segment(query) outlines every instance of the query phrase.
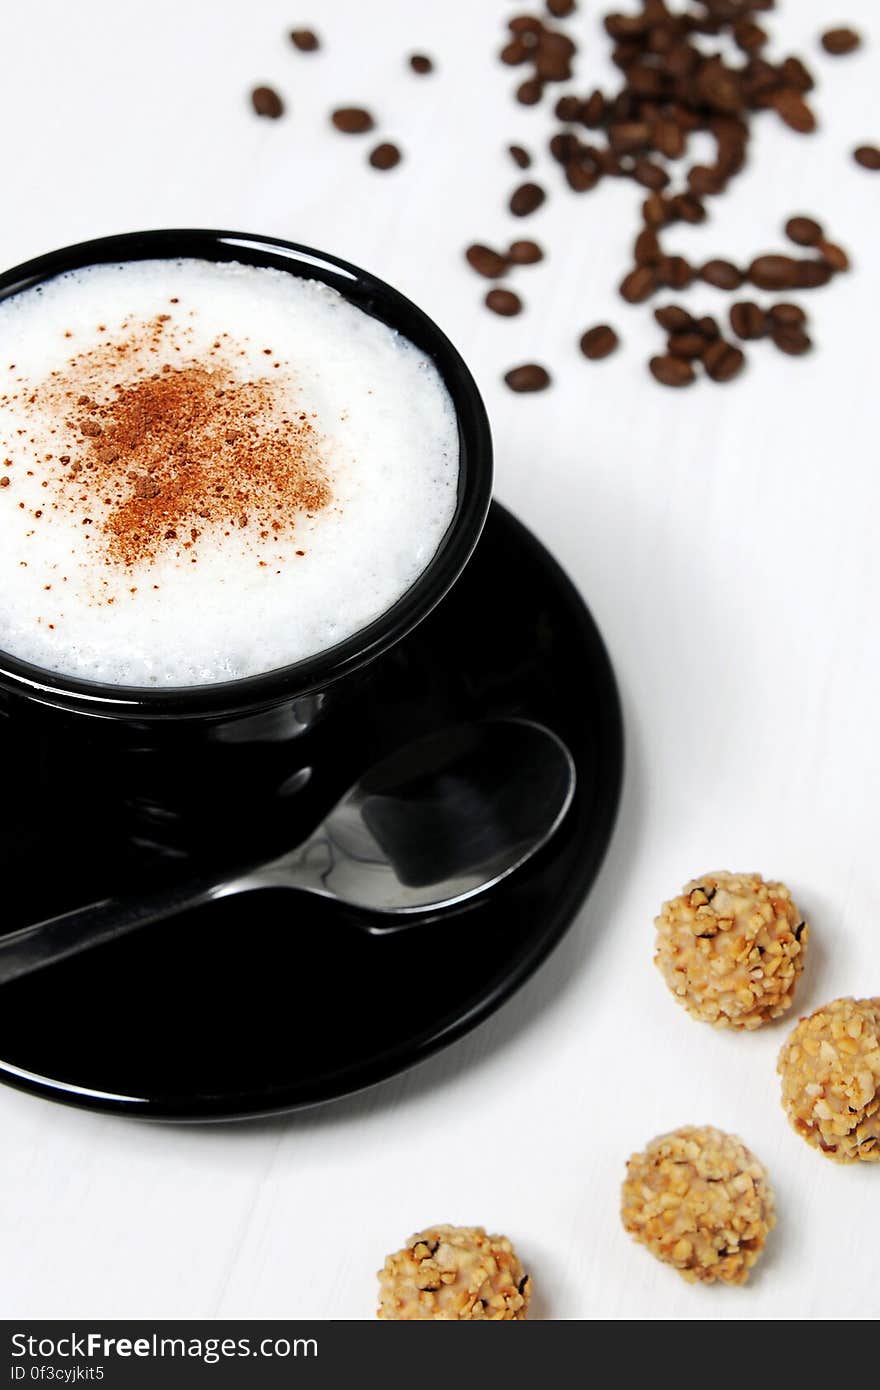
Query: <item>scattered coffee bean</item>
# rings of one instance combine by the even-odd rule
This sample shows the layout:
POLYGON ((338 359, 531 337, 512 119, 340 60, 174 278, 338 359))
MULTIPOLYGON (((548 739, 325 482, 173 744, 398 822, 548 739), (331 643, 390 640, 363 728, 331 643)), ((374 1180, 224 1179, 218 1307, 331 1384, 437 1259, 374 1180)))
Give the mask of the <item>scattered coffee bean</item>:
POLYGON ((318 37, 312 30, 305 28, 298 28, 290 31, 290 39, 294 46, 300 51, 306 53, 314 52, 319 49, 320 45, 318 37))
POLYGON ((273 88, 263 85, 253 89, 251 96, 253 108, 257 115, 277 120, 284 112, 284 105, 280 96, 273 88))
POLYGON ((834 272, 847 272, 850 268, 850 262, 849 257, 845 250, 838 245, 822 239, 816 247, 822 259, 834 272))
POLYGON ((731 291, 738 289, 742 284, 744 280, 743 274, 732 262, 718 258, 707 261, 700 269, 700 277, 704 282, 722 290, 731 291))
POLYGON ((804 310, 798 305, 786 302, 780 302, 769 307, 766 314, 774 326, 804 326, 807 320, 807 316, 804 310))
POLYGON ((682 387, 691 384, 695 379, 695 372, 690 362, 685 359, 667 355, 658 355, 651 358, 649 362, 649 369, 657 381, 665 386, 676 387, 682 387))
POLYGON ((657 287, 658 281, 654 267, 648 266, 638 266, 625 276, 619 287, 619 293, 626 302, 633 304, 644 302, 653 294, 657 287))
POLYGON ((508 258, 488 247, 480 244, 474 244, 467 248, 465 255, 469 265, 479 274, 489 278, 498 278, 506 272, 508 264, 508 258))
POLYGON ((369 155, 369 162, 372 167, 384 171, 392 169, 400 163, 402 157, 400 149, 394 144, 389 142, 383 142, 376 146, 369 155))
POLYGON ((799 262, 790 256, 769 254, 760 256, 754 259, 748 268, 747 277, 756 287, 766 290, 775 290, 791 288, 799 283, 799 262))
POLYGON ((726 383, 739 374, 745 363, 745 357, 741 349, 720 338, 709 344, 704 353, 703 362, 707 373, 712 380, 718 383, 726 383))
POLYGON ((593 361, 604 359, 616 350, 619 345, 619 338, 615 330, 608 325, 602 324, 587 330, 580 339, 580 350, 586 358, 593 361))
POLYGON ((512 242, 508 250, 507 257, 510 263, 520 265, 530 265, 540 262, 543 258, 543 253, 540 247, 536 242, 529 240, 519 240, 512 242))
POLYGON ((785 225, 785 233, 789 240, 802 247, 811 247, 816 246, 823 236, 823 230, 819 222, 810 217, 801 215, 789 218, 785 225))
POLYGON ((431 59, 427 56, 423 54, 412 54, 409 59, 409 65, 413 72, 419 75, 426 75, 434 72, 434 65, 431 59))
POLYGON ((520 84, 516 91, 516 98, 523 105, 529 106, 538 104, 543 96, 544 86, 540 80, 534 79, 529 79, 520 84))
POLYGON ((656 268, 657 282, 670 288, 679 291, 687 288, 693 280, 695 273, 694 269, 686 259, 680 256, 662 257, 656 268))
POLYGON ((545 201, 546 194, 540 185, 531 182, 520 185, 512 194, 509 201, 509 209, 515 216, 520 217, 529 215, 536 211, 545 201))
POLYGON ((661 259, 661 251, 659 241, 656 232, 649 227, 645 227, 637 236, 634 246, 634 259, 637 265, 654 265, 661 259))
POLYGON ((742 340, 756 340, 764 337, 767 332, 767 324, 765 312, 755 303, 751 301, 742 301, 734 304, 730 310, 729 317, 731 327, 735 335, 742 340))
POLYGON ((342 133, 349 134, 362 134, 374 128, 374 121, 372 116, 366 109, 355 107, 336 108, 331 115, 332 122, 336 129, 342 133))
POLYGON ((688 359, 696 359, 702 357, 708 343, 702 333, 693 329, 687 329, 683 331, 674 332, 669 335, 667 350, 672 356, 688 359))
POLYGON ((491 311, 503 317, 511 317, 521 313, 523 306, 522 301, 516 293, 510 290, 501 288, 496 288, 487 292, 484 303, 491 311))
POLYGON ((715 318, 711 316, 703 316, 696 321, 696 327, 705 339, 712 340, 720 336, 720 332, 718 324, 715 318))
POLYGON ((860 36, 853 28, 842 26, 827 30, 821 36, 821 43, 823 48, 829 55, 836 56, 848 55, 860 47, 861 41, 860 36))
POLYGON ((857 147, 854 151, 853 156, 856 162, 862 167, 871 171, 876 171, 880 170, 880 148, 872 145, 864 145, 857 147))
POLYGON ((659 308, 654 311, 655 320, 666 332, 679 332, 690 328, 694 323, 693 316, 682 307, 670 304, 659 308))
POLYGON ((555 18, 562 18, 570 16, 577 9, 576 0, 546 0, 547 11, 555 18))
MULTIPOLYGON (((797 271, 795 287, 803 289, 822 287, 830 281, 834 273, 830 265, 820 260, 806 259, 796 262, 797 271)), ((779 286, 776 288, 786 288, 789 286, 779 286)))
POLYGON ((812 133, 816 127, 816 119, 811 109, 800 94, 792 89, 784 89, 770 94, 770 103, 787 125, 798 133, 807 134, 812 133))
POLYGON ((812 346, 811 340, 801 325, 792 325, 780 324, 772 329, 771 338, 777 348, 788 355, 798 356, 808 352, 812 346))
POLYGON ((538 364, 530 363, 512 369, 505 374, 504 379, 509 388, 513 391, 519 393, 537 392, 546 389, 551 383, 550 375, 544 367, 538 364))
POLYGON ((510 155, 514 162, 519 168, 524 169, 530 167, 531 163, 531 157, 526 149, 519 145, 512 144, 508 147, 510 155))

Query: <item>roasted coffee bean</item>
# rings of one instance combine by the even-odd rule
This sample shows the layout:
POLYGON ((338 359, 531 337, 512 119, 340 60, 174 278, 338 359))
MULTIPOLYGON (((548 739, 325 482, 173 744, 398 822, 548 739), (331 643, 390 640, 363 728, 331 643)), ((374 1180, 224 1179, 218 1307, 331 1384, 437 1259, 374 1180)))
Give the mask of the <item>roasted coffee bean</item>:
POLYGON ((601 360, 614 352, 619 345, 619 338, 615 330, 608 325, 602 324, 587 330, 580 339, 580 349, 584 356, 590 360, 601 360))
POLYGON ((557 132, 551 139, 549 145, 551 156, 558 162, 565 165, 576 156, 580 148, 580 143, 576 135, 570 132, 557 132))
POLYGON ((588 191, 595 187, 599 181, 600 175, 595 165, 591 161, 575 158, 566 165, 565 174, 566 180, 573 191, 580 193, 588 191))
POLYGON ((299 51, 308 53, 316 51, 320 46, 319 40, 317 36, 312 30, 304 28, 298 28, 290 31, 290 38, 292 43, 299 51))
POLYGON ((659 119, 654 125, 652 133, 652 143, 655 149, 667 159, 676 159, 681 157, 685 150, 685 137, 683 132, 673 119, 659 119))
POLYGON ((789 325, 781 324, 773 327, 771 334, 772 341, 777 348, 788 355, 802 355, 810 350, 813 343, 801 325, 789 325))
POLYGON ((335 128, 342 133, 349 134, 358 134, 365 133, 374 128, 374 121, 372 115, 365 109, 357 107, 342 107, 334 110, 331 115, 331 119, 335 128))
POLYGON ((747 53, 755 52, 765 45, 767 41, 767 34, 760 26, 748 19, 742 19, 733 25, 733 36, 737 46, 747 53))
POLYGON ((522 169, 528 168, 531 164, 531 157, 526 149, 519 145, 514 144, 508 147, 512 159, 517 166, 522 169))
POLYGON ((434 70, 434 63, 427 55, 421 54, 412 54, 409 59, 409 65, 413 72, 419 75, 426 75, 431 74, 434 70))
POLYGON ((652 357, 649 362, 649 369, 656 380, 663 385, 676 388, 686 386, 694 382, 695 378, 695 372, 689 360, 666 354, 652 357))
POLYGON ((703 362, 707 373, 712 380, 719 383, 728 382, 741 371, 745 363, 745 357, 741 349, 719 338, 707 347, 703 356, 703 362))
POLYGON ((515 216, 520 217, 529 215, 536 211, 545 201, 546 194, 541 186, 532 182, 521 184, 514 192, 509 199, 509 209, 515 216))
POLYGON ((495 288, 487 292, 484 300, 486 307, 496 314, 505 317, 511 317, 521 313, 523 306, 522 301, 516 293, 510 290, 501 288, 495 288))
POLYGON ((659 308, 654 311, 654 317, 661 328, 670 333, 683 331, 691 328, 694 323, 694 317, 682 307, 670 304, 659 308))
POLYGON ((586 127, 594 129, 599 127, 602 123, 605 112, 606 102, 602 92, 596 88, 583 104, 580 113, 580 120, 586 127))
POLYGON ((529 79, 520 84, 516 91, 516 99, 522 104, 527 106, 536 105, 541 99, 543 95, 543 82, 537 79, 529 79))
POLYGON ((505 374, 504 380, 511 390, 518 393, 527 393, 541 391, 547 388, 551 383, 550 375, 542 365, 530 363, 513 368, 505 374))
POLYGON ((400 150, 394 143, 384 142, 376 146, 369 155, 369 162, 372 167, 382 171, 390 170, 400 163, 402 156, 400 150))
POLYGON ((564 18, 570 16, 577 9, 576 0, 546 0, 546 6, 549 13, 556 18, 564 18))
POLYGON ((797 304, 785 302, 780 302, 769 307, 766 313, 773 326, 802 326, 806 324, 807 316, 804 310, 797 304))
POLYGON ((635 159, 632 175, 636 182, 656 192, 666 188, 670 181, 670 176, 663 168, 649 159, 644 157, 635 159))
POLYGON ((788 57, 782 64, 779 72, 785 84, 799 92, 807 92, 812 90, 815 85, 812 75, 800 59, 796 57, 788 57))
POLYGON ((786 87, 770 94, 770 103, 789 127, 799 133, 812 133, 816 127, 816 119, 810 108, 799 93, 786 87))
POLYGON ((657 194, 652 194, 642 203, 642 214, 644 222, 651 227, 659 227, 667 221, 667 202, 657 194))
POLYGON ((649 148, 651 141, 651 126, 646 122, 631 121, 612 124, 609 128, 608 133, 609 142, 613 151, 618 155, 636 153, 649 148))
POLYGON ((519 39, 513 39, 501 51, 499 55, 500 59, 505 65, 512 66, 520 65, 528 61, 530 51, 526 44, 519 39))
POLYGON ((489 278, 498 278, 506 272, 508 264, 508 258, 488 247, 481 244, 473 244, 465 251, 465 256, 470 266, 479 274, 489 278))
POLYGON ((830 281, 834 273, 830 265, 821 260, 804 259, 796 263, 797 271, 795 287, 803 289, 822 287, 830 281))
POLYGON ((508 21, 508 28, 511 33, 522 35, 531 35, 534 41, 543 32, 544 26, 540 18, 526 14, 513 17, 508 21))
POLYGON ((807 216, 795 216, 788 219, 785 225, 785 233, 789 240, 800 246, 809 247, 815 246, 823 238, 823 230, 820 224, 814 219, 807 216))
POLYGON ((743 283, 744 277, 741 271, 730 261, 715 258, 706 262, 700 269, 700 277, 704 282, 722 290, 731 291, 738 289, 743 283))
POLYGON ((696 322, 696 327, 705 339, 712 340, 718 337, 720 333, 719 327, 716 319, 712 316, 702 316, 696 322))
POLYGON ((691 328, 683 331, 671 333, 668 338, 667 351, 674 356, 687 359, 697 359, 701 357, 706 349, 707 343, 705 337, 699 332, 691 328))
POLYGON ((860 35, 850 27, 841 26, 827 30, 821 36, 821 44, 826 53, 833 56, 843 56, 851 53, 860 47, 861 41, 860 35))
POLYGON ((557 102, 554 110, 557 118, 568 125, 580 120, 582 106, 580 99, 573 95, 563 95, 557 102))
POLYGON ((850 268, 850 262, 849 257, 845 250, 838 245, 822 239, 818 244, 816 248, 824 262, 836 272, 847 272, 850 268))
POLYGON ((658 283, 675 290, 682 290, 688 287, 692 282, 695 274, 694 269, 686 259, 680 256, 663 256, 657 266, 656 271, 658 283))
POLYGON ((510 246, 507 254, 507 258, 511 264, 524 265, 534 264, 543 260, 543 253, 540 247, 536 242, 529 240, 515 240, 510 246))
POLYGON ((260 116, 275 119, 279 118, 284 112, 284 104, 279 94, 272 88, 268 86, 258 86, 251 92, 251 99, 254 111, 260 116))
POLYGON ((634 246, 634 259, 637 265, 653 265, 661 258, 661 250, 656 233, 650 228, 646 227, 637 236, 634 246))
POLYGON ((853 153, 853 157, 860 166, 871 171, 876 171, 880 170, 880 148, 872 145, 863 145, 856 148, 853 153))
POLYGON ((689 193, 676 195, 669 199, 668 206, 670 218, 679 220, 695 225, 704 221, 706 217, 706 210, 702 203, 695 195, 689 193))
POLYGON ((625 276, 619 287, 619 292, 625 301, 632 304, 644 302, 652 295, 658 285, 654 267, 638 266, 625 276))
POLYGON ((724 191, 726 184, 726 179, 722 171, 716 167, 696 165, 688 173, 687 180, 689 191, 698 198, 715 195, 724 191))
POLYGON ((793 288, 798 282, 798 268, 800 263, 790 256, 769 254, 757 257, 751 263, 747 272, 747 278, 758 288, 766 290, 775 290, 793 288))
POLYGON ((767 319, 763 310, 755 303, 751 301, 741 301, 734 304, 730 309, 729 318, 731 327, 735 335, 743 340, 756 340, 764 337, 768 330, 767 319))

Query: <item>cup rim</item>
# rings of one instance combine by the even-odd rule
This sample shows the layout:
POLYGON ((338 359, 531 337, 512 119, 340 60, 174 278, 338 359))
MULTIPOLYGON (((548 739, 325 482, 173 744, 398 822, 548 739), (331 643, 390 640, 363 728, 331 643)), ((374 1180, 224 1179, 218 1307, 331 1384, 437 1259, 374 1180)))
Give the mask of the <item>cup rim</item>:
POLYGON ((249 713, 324 688, 375 659, 408 634, 441 601, 464 568, 480 536, 491 498, 493 468, 491 435, 485 407, 471 373, 452 342, 425 312, 389 284, 347 260, 286 239, 244 232, 196 228, 169 228, 117 234, 83 241, 40 255, 0 273, 0 299, 5 299, 68 270, 118 261, 188 258, 233 261, 284 270, 326 282, 352 302, 403 335, 432 358, 453 401, 459 428, 458 495, 454 515, 432 559, 406 592, 394 604, 348 638, 299 661, 254 675, 201 685, 157 686, 118 685, 69 675, 32 664, 0 649, 0 688, 44 704, 98 716, 144 720, 249 713))

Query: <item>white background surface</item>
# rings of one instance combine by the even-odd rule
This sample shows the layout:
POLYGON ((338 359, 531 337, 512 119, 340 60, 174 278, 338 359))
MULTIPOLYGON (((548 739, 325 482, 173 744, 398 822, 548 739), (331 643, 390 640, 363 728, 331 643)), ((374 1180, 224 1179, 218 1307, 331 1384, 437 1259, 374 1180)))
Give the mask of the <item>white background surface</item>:
MULTIPOLYGON (((0 260, 5 265, 94 234, 165 225, 226 226, 287 236, 353 258, 399 286, 436 317, 466 355, 486 396, 498 447, 497 493, 556 551, 592 605, 618 669, 628 724, 629 761, 619 830, 597 887, 563 945, 522 993, 481 1029, 429 1064, 353 1100, 298 1118, 206 1129, 150 1127, 61 1108, 6 1090, 0 1096, 0 1313, 7 1316, 372 1317, 375 1268, 417 1228, 432 1222, 480 1223, 513 1236, 536 1279, 535 1316, 562 1318, 865 1318, 880 1313, 877 1243, 880 1171, 832 1166, 790 1132, 779 1106, 775 1061, 787 1025, 744 1036, 714 1033, 676 1007, 651 963, 654 912, 688 877, 723 865, 785 878, 813 926, 813 949, 798 1001, 803 1012, 838 994, 880 994, 877 844, 880 685, 876 327, 880 180, 851 162, 853 145, 879 139, 880 29, 870 0, 849 0, 833 15, 824 0, 782 0, 773 53, 800 52, 819 75, 820 134, 801 139, 767 116, 758 120, 748 169, 702 227, 670 234, 671 248, 700 257, 783 249, 780 226, 791 212, 816 212, 854 256, 856 272, 805 296, 818 347, 809 359, 792 360, 759 343, 741 381, 676 393, 653 384, 644 362, 662 343, 647 307, 627 308, 613 290, 627 264, 640 196, 634 185, 607 186, 578 200, 543 160, 537 173, 552 193, 544 210, 518 224, 504 210, 518 174, 502 151, 510 139, 543 148, 551 126, 545 110, 520 108, 507 95, 520 76, 494 61, 509 5, 461 0, 207 3, 32 3, 2 6, 0 136, 5 171, 0 260), (691 1288, 624 1236, 617 1195, 627 1155, 658 1131, 707 1121, 741 1134, 771 1169, 780 1223, 747 1289, 691 1288), (461 251, 474 238, 502 244, 515 235, 537 236, 550 258, 516 277, 529 312, 511 323, 481 309, 486 284, 462 266, 461 251), (365 169, 366 144, 328 130, 327 108, 361 100, 380 113, 382 132, 406 146, 407 164, 385 176, 365 169), (498 381, 505 368, 537 356, 558 381, 543 397, 515 398, 498 381), (586 364, 573 347, 583 328, 608 319, 620 328, 626 347, 606 364, 586 364), (816 37, 833 18, 863 24, 870 44, 853 58, 825 58, 816 37), (291 113, 278 124, 253 118, 245 94, 260 79, 278 83, 291 113), (320 55, 299 56, 284 39, 293 22, 313 22, 326 44, 320 55), (413 78, 402 61, 415 48, 437 58, 436 76, 413 78)), ((594 0, 576 22, 585 39, 576 90, 586 91, 610 75, 594 0)), ((723 294, 704 287, 686 298, 704 313, 726 308, 723 294)))

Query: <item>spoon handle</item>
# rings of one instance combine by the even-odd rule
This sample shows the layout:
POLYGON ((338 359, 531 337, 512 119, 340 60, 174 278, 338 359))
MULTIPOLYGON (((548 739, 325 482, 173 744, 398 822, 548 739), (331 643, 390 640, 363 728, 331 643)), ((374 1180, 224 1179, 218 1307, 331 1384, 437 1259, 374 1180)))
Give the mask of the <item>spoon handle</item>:
POLYGON ((0 984, 9 982, 103 943, 109 942, 142 927, 246 887, 259 887, 259 881, 218 882, 216 877, 203 877, 170 884, 140 897, 126 900, 108 898, 23 928, 0 937, 0 984))

